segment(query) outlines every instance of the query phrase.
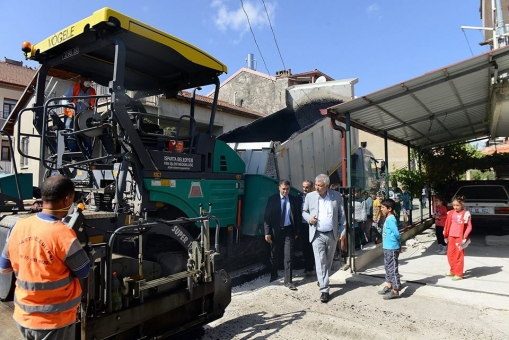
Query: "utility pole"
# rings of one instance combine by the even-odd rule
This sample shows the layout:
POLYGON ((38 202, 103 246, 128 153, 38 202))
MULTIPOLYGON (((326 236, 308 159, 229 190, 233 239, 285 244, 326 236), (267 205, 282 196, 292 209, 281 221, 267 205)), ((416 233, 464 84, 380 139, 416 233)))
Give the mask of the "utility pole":
MULTIPOLYGON (((492 0, 492 6, 494 5, 495 7, 493 11, 494 14, 496 14, 496 20, 494 20, 494 27, 496 27, 497 36, 495 37, 498 39, 493 39, 497 41, 498 47, 503 47, 507 45, 506 40, 507 42, 506 29, 503 14, 502 0, 492 0)), ((495 18, 495 16, 492 17, 495 18)))
MULTIPOLYGON (((496 49, 507 46, 507 30, 504 21, 504 17, 502 4, 502 0, 491 0, 491 10, 492 18, 491 27, 462 26, 461 25, 461 29, 465 29, 484 30, 493 32, 492 45, 492 49, 496 49)), ((482 45, 489 44, 486 42, 480 44, 482 45)), ((484 0, 485 2, 490 0, 484 0)))

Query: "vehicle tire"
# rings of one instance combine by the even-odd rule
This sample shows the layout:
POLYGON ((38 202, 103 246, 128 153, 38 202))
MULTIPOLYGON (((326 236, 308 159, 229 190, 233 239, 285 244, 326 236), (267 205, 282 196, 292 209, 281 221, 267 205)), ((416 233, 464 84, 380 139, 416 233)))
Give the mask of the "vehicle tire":
MULTIPOLYGON (((13 299, 15 284, 15 277, 13 273, 2 275, 0 273, 0 301, 12 301, 13 299)), ((3 251, 6 241, 7 234, 9 229, 5 227, 0 227, 0 251, 3 251)))

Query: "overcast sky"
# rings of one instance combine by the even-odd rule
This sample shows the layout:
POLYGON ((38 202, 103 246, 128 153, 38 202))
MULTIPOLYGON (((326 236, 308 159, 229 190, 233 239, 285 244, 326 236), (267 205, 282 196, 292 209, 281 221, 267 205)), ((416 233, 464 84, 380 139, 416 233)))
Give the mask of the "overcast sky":
MULTIPOLYGON (((211 0, 137 0, 109 0, 65 1, 48 0, 44 1, 12 1, 0 11, 1 46, 2 56, 22 61, 21 45, 24 40, 37 43, 64 28, 90 15, 96 10, 107 6, 189 42, 214 56, 227 65, 230 75, 246 65, 247 53, 253 53, 257 63, 257 70, 272 75, 283 69, 291 69, 293 74, 317 69, 336 79, 357 78, 356 95, 364 95, 488 51, 477 44, 484 39, 479 30, 462 30, 460 26, 481 26, 478 0, 381 0, 377 1, 357 0, 211 0)), ((34 68, 38 64, 27 63, 34 68)))

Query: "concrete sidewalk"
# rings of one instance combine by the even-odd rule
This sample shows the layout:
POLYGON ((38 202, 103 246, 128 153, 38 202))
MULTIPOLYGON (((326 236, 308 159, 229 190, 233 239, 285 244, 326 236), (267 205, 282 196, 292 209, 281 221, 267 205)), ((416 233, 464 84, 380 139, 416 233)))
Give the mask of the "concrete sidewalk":
MULTIPOLYGON (((485 235, 472 235, 472 242, 465 252, 464 280, 454 281, 444 275, 449 269, 446 255, 439 255, 435 253, 437 247, 434 227, 425 230, 407 242, 413 246, 404 246, 404 252, 400 254, 399 269, 403 286, 402 294, 405 294, 405 289, 418 290, 418 292, 436 298, 442 298, 464 304, 471 304, 504 310, 509 310, 509 246, 486 246, 485 235)), ((383 256, 379 256, 367 264, 356 273, 352 274, 348 271, 337 271, 333 276, 339 279, 357 280, 383 283, 385 275, 383 263, 383 256)))

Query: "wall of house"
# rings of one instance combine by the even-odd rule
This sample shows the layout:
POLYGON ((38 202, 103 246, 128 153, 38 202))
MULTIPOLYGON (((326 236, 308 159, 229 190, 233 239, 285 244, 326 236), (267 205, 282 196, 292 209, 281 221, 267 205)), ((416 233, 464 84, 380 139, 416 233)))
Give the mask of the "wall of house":
POLYGON ((278 111, 286 107, 285 96, 285 91, 288 86, 288 79, 283 77, 274 81, 262 76, 248 72, 240 72, 239 74, 222 85, 219 94, 219 100, 250 109, 267 115, 278 111))
MULTIPOLYGON (((23 92, 22 90, 13 89, 13 88, 0 87, 0 101, 2 109, 3 110, 3 107, 4 99, 16 100, 17 102, 21 96, 23 92)), ((0 159, 0 173, 11 173, 11 165, 12 155, 11 156, 11 160, 0 159)), ((8 145, 8 141, 7 137, 2 137, 1 140, 2 147, 6 146, 8 145)), ((3 111, 1 115, 0 113, 0 129, 5 123, 6 119, 3 118, 3 111)))
MULTIPOLYGON (((408 166, 408 150, 407 146, 388 140, 388 169, 389 173, 394 171, 408 166)), ((385 148, 384 139, 382 138, 364 131, 358 130, 360 143, 367 142, 367 147, 374 155, 376 159, 385 159, 385 148)))
MULTIPOLYGON (((232 130, 238 127, 248 124, 256 119, 258 117, 248 117, 234 114, 220 110, 216 110, 216 112, 212 134, 217 136, 221 134, 232 130)), ((159 113, 162 115, 167 115, 178 118, 183 115, 190 115, 190 107, 188 103, 181 100, 169 100, 161 99, 159 102, 159 113)), ((194 117, 200 131, 205 132, 209 125, 211 109, 209 107, 197 106, 195 108, 194 117)), ((188 124, 189 120, 183 120, 182 124, 188 124)))

